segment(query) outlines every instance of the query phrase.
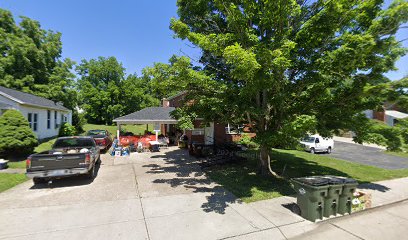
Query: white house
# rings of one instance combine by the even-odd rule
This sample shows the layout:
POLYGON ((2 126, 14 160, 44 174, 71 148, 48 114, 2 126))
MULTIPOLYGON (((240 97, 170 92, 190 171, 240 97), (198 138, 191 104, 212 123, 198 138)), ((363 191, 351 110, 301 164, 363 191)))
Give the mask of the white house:
POLYGON ((0 115, 9 109, 15 109, 20 111, 27 119, 38 139, 48 138, 57 136, 61 125, 65 122, 72 124, 72 111, 66 108, 62 105, 45 98, 0 86, 0 115))
POLYGON ((385 123, 390 126, 393 126, 398 123, 399 120, 402 119, 408 118, 408 114, 406 113, 394 110, 375 111, 371 110, 367 110, 363 112, 365 114, 367 118, 372 119, 376 119, 385 123))
POLYGON ((385 115, 384 119, 385 123, 389 125, 389 126, 393 126, 398 123, 398 122, 400 119, 404 119, 408 117, 408 114, 401 112, 393 110, 385 110, 385 115))

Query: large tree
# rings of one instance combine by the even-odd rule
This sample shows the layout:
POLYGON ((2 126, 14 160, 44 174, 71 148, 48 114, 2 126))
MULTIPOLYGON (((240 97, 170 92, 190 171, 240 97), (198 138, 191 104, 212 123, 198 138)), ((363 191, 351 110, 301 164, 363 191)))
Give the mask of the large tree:
POLYGON ((66 107, 73 109, 76 105, 76 93, 73 88, 75 75, 71 71, 74 64, 70 59, 61 59, 62 46, 61 37, 61 33, 43 30, 39 22, 26 17, 21 17, 21 21, 17 25, 10 11, 0 9, 0 85, 45 97, 55 101, 62 101, 66 107))
POLYGON ((196 78, 197 72, 193 70, 199 70, 193 67, 189 58, 174 55, 169 59, 169 63, 155 63, 153 66, 144 68, 142 71, 143 75, 143 79, 150 95, 160 100, 164 98, 170 97, 175 95, 186 88, 188 83, 192 80, 196 78))
POLYGON ((91 123, 95 123, 112 124, 112 120, 123 115, 131 113, 147 106, 158 105, 159 101, 145 93, 147 88, 142 78, 132 75, 126 76, 125 69, 119 61, 114 57, 100 57, 96 59, 84 60, 76 68, 77 72, 80 77, 78 81, 79 97, 80 107, 84 109, 87 120, 91 123))
POLYGON ((195 104, 185 106, 207 120, 244 121, 252 123, 257 133, 257 139, 261 145, 259 167, 260 173, 264 175, 275 174, 270 165, 269 149, 293 141, 307 131, 315 131, 328 136, 338 129, 351 129, 364 119, 359 113, 366 109, 373 109, 385 99, 371 93, 380 91, 381 85, 390 82, 383 74, 388 71, 393 70, 395 61, 406 52, 394 35, 398 29, 408 18, 408 3, 404 1, 394 1, 388 8, 383 10, 383 0, 319 0, 315 1, 301 0, 177 0, 179 19, 171 19, 171 28, 179 38, 188 40, 203 50, 203 56, 200 60, 211 79, 203 81, 193 81, 190 85, 190 97, 196 99, 195 104))

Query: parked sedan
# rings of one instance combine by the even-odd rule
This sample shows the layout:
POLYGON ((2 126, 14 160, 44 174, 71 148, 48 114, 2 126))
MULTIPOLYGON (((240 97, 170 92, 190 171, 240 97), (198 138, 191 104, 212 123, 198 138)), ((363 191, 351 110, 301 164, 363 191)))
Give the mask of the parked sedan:
POLYGON ((95 141, 101 150, 108 150, 111 145, 113 141, 112 136, 107 130, 91 130, 87 132, 87 136, 91 136, 95 141))

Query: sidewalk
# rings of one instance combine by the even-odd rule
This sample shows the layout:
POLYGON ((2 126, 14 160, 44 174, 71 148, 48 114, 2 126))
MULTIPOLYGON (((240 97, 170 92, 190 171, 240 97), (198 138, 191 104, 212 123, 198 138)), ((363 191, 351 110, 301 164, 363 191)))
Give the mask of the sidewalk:
MULTIPOLYGON (((296 197, 283 197, 247 204, 275 225, 273 229, 265 229, 261 231, 243 235, 232 239, 271 239, 271 235, 275 237, 280 235, 280 239, 300 238, 303 239, 363 239, 354 235, 353 231, 359 232, 369 227, 364 224, 374 225, 377 221, 376 231, 381 231, 381 228, 389 228, 393 220, 395 224, 401 223, 408 235, 408 217, 403 221, 395 222, 402 217, 398 216, 388 216, 389 213, 383 212, 383 208, 388 208, 392 204, 397 204, 393 206, 392 213, 397 212, 398 204, 403 204, 401 214, 408 216, 408 201, 408 178, 403 178, 360 185, 359 190, 372 194, 372 208, 367 210, 339 217, 329 219, 315 223, 309 221, 302 218, 296 214, 290 211, 291 205, 296 203, 296 197), (343 226, 350 230, 342 230, 343 226), (279 230, 278 234, 276 230, 279 230)), ((388 239, 383 235, 379 235, 379 239, 388 239)), ((402 230, 398 228, 400 231, 393 234, 401 234, 402 230)))
POLYGON ((408 201, 406 201, 388 205, 359 212, 346 217, 342 217, 333 219, 317 224, 317 228, 293 239, 303 239, 318 240, 333 239, 340 240, 345 239, 349 240, 368 239, 372 240, 395 239, 407 239, 408 231, 408 201))

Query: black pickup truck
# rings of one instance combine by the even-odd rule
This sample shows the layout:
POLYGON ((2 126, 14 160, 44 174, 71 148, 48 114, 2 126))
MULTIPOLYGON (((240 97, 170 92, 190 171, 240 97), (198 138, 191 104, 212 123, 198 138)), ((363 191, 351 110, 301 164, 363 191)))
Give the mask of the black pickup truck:
POLYGON ((61 137, 56 140, 51 150, 35 154, 29 156, 26 163, 26 175, 30 178, 32 178, 35 184, 41 183, 52 179, 78 175, 86 175, 91 179, 96 176, 96 164, 100 163, 100 151, 93 138, 89 137, 77 136, 79 137, 61 137))

